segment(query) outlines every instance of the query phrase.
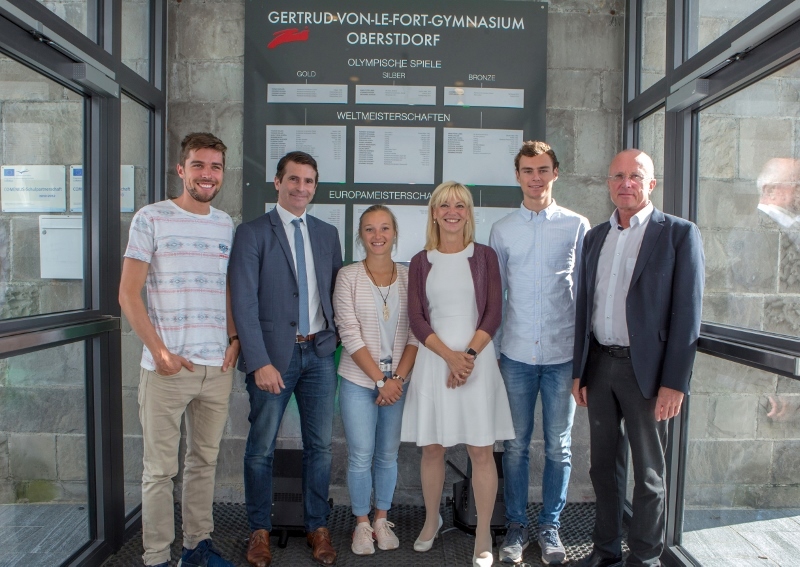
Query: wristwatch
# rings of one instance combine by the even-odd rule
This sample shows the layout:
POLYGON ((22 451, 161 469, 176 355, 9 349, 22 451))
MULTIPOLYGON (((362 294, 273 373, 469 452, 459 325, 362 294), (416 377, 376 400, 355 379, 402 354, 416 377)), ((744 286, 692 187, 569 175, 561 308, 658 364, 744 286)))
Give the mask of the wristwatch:
POLYGON ((376 382, 376 386, 377 388, 381 388, 385 386, 385 381, 383 378, 376 382))
POLYGON ((229 337, 229 346, 233 344, 234 341, 238 341, 239 339, 238 335, 233 335, 229 337))
POLYGON ((474 356, 472 357, 477 357, 478 353, 477 351, 470 347, 471 348, 467 348, 465 352, 468 354, 474 356))

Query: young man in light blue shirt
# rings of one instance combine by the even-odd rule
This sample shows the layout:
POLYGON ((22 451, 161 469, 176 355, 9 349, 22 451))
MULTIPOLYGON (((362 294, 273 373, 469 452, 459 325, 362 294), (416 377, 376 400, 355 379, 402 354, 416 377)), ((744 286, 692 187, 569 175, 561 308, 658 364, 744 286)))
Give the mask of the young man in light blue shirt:
POLYGON ((571 394, 575 312, 575 285, 584 235, 590 228, 587 218, 557 205, 552 195, 553 184, 558 178, 558 160, 549 145, 540 141, 527 141, 515 157, 516 177, 524 194, 520 209, 495 223, 491 230, 490 244, 499 257, 504 293, 504 318, 501 332, 495 337, 500 353, 500 367, 509 397, 516 438, 504 443, 503 469, 507 527, 506 538, 500 550, 500 560, 509 563, 519 563, 529 542, 527 511, 529 479, 529 447, 534 425, 534 411, 537 398, 541 392, 544 443, 546 458, 542 481, 543 510, 539 515, 537 537, 545 564, 566 564, 566 554, 558 534, 560 514, 565 505, 571 466, 571 433, 575 404, 571 394))

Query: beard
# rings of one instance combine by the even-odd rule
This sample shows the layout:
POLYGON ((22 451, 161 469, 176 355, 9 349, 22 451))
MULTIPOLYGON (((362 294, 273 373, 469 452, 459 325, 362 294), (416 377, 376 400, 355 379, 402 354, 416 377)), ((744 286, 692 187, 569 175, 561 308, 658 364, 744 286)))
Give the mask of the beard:
POLYGON ((194 200, 201 203, 207 203, 213 200, 219 192, 222 186, 217 186, 213 193, 210 194, 200 193, 195 189, 194 184, 189 183, 185 183, 185 187, 194 200))

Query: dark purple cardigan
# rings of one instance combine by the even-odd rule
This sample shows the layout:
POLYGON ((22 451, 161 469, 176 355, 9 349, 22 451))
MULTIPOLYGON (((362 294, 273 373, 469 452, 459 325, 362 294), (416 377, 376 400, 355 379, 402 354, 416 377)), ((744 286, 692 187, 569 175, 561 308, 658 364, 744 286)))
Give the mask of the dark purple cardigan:
MULTIPOLYGON (((474 284, 478 314, 478 328, 493 336, 501 324, 502 316, 502 285, 498 259, 495 252, 491 247, 474 243, 474 254, 468 259, 474 284)), ((430 324, 430 317, 426 289, 426 281, 432 266, 427 257, 427 250, 422 250, 411 259, 409 270, 408 295, 408 311, 410 327, 415 336, 422 344, 434 332, 430 324)))

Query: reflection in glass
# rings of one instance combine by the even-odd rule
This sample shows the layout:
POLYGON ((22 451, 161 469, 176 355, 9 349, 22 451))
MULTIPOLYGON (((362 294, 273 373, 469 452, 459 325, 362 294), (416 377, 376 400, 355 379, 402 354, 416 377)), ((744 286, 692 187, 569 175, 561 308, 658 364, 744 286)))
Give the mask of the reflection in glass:
POLYGON ((696 46, 689 44, 689 56, 693 55, 711 43, 768 2, 770 0, 697 0, 693 3, 698 7, 695 22, 696 46))
POLYGON ((74 175, 83 162, 83 101, 82 97, 19 63, 0 55, 0 164, 2 171, 0 201, 0 320, 80 309, 84 307, 83 286, 83 222, 79 212, 69 213, 73 201, 82 200, 83 186, 74 175))
POLYGON ((642 28, 640 48, 641 52, 640 67, 641 76, 640 83, 640 92, 644 91, 665 76, 666 62, 666 0, 642 0, 640 4, 642 28))
MULTIPOLYGON (((128 241, 130 224, 135 212, 148 202, 149 167, 150 111, 123 93, 121 98, 121 214, 121 247, 119 255, 120 266, 128 241)), ((142 344, 123 315, 122 320, 122 351, 123 403, 126 409, 123 414, 124 470, 125 503, 126 515, 141 503, 142 454, 143 449, 140 423, 138 417, 138 406, 137 395, 139 380, 139 360, 142 350, 142 344)))
POLYGON ((800 333, 800 201, 798 197, 800 147, 796 137, 799 128, 797 98, 797 77, 800 73, 800 61, 702 111, 699 117, 699 134, 697 222, 703 234, 706 257, 706 284, 703 311, 703 320, 798 337, 800 333))
POLYGON ((684 526, 682 545, 702 565, 796 565, 800 552, 800 539, 796 538, 800 521, 800 382, 699 353, 694 369, 690 407, 688 457, 686 469, 684 526))
POLYGON ((0 548, 0 565, 21 565, 31 567, 59 565, 89 540, 85 372, 85 343, 78 342, 0 360, 0 532, 3 544, 0 548))
POLYGON ((144 78, 149 80, 150 46, 150 0, 122 0, 121 6, 122 10, 122 35, 121 54, 122 62, 144 78))
POLYGON ((88 13, 89 6, 86 0, 37 0, 43 5, 77 30, 87 36, 87 24, 89 16, 88 13))
POLYGON ((656 189, 652 192, 650 198, 656 208, 662 209, 663 205, 663 194, 664 188, 662 184, 663 180, 664 164, 664 138, 665 112, 663 106, 662 108, 642 119, 637 122, 638 134, 638 148, 646 153, 653 159, 655 175, 657 182, 656 189))

